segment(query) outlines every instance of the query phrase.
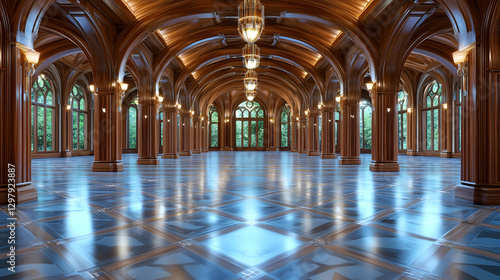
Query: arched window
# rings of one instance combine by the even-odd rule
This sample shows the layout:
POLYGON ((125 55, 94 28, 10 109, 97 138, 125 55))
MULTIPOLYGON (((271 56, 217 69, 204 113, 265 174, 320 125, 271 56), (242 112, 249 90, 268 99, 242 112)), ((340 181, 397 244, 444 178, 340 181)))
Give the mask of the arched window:
POLYGON ((287 148, 291 146, 290 136, 291 130, 291 119, 290 108, 286 105, 282 107, 280 116, 281 128, 281 139, 280 143, 282 148, 287 148))
POLYGON ((89 149, 87 137, 88 125, 88 108, 86 100, 85 95, 80 85, 74 85, 72 90, 70 99, 72 111, 72 134, 73 150, 87 150, 89 149))
POLYGON ((264 112, 259 103, 255 102, 247 101, 249 102, 244 102, 239 105, 236 110, 236 148, 264 148, 264 112))
POLYGON ((440 147, 439 143, 440 127, 440 106, 442 102, 442 87, 437 81, 433 81, 427 88, 427 90, 424 96, 423 121, 425 128, 424 132, 425 142, 424 148, 428 151, 439 151, 440 147))
POLYGON ((219 146, 219 114, 216 108, 211 106, 209 114, 209 120, 210 138, 209 142, 211 148, 218 148, 219 146))
POLYGON ((31 126, 32 130, 31 135, 31 150, 36 152, 55 151, 56 130, 55 123, 56 117, 55 96, 51 84, 48 79, 40 75, 34 83, 32 87, 31 98, 32 103, 31 108, 31 126))
POLYGON ((131 149, 137 149, 137 125, 138 119, 137 98, 135 98, 131 103, 128 112, 128 129, 127 133, 128 137, 127 136, 128 142, 128 148, 131 149))
POLYGON ((372 109, 371 104, 367 101, 364 100, 360 102, 360 148, 363 149, 371 149, 372 147, 372 109))
POLYGON ((400 91, 398 94, 398 113, 399 141, 399 149, 402 150, 407 150, 407 118, 408 114, 407 109, 408 108, 407 95, 404 91, 400 91))

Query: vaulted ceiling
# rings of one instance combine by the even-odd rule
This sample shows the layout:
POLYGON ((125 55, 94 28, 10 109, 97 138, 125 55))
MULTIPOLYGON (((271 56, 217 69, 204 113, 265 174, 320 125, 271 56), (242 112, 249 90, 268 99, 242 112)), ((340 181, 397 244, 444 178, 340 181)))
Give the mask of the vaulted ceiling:
MULTIPOLYGON (((109 44, 116 57, 124 54, 126 62, 124 81, 136 88, 141 65, 150 65, 149 75, 155 84, 168 85, 168 90, 173 98, 185 91, 191 101, 206 106, 217 97, 229 91, 243 92, 243 77, 246 71, 242 62, 242 49, 245 43, 237 31, 238 7, 240 0, 179 0, 56 0, 45 13, 34 47, 43 54, 38 71, 57 61, 86 72, 90 79, 99 59, 91 56, 99 52, 91 42, 93 37, 84 33, 99 33, 99 29, 106 30, 101 34, 113 34, 111 38, 104 39, 100 44, 109 44), (138 59, 144 59, 145 63, 138 63, 138 59)), ((299 106, 307 106, 311 103, 313 91, 319 91, 325 99, 333 83, 340 83, 344 89, 353 70, 353 61, 363 59, 357 64, 360 80, 355 82, 361 85, 370 70, 373 77, 380 74, 373 71, 385 57, 386 41, 408 40, 407 46, 412 48, 409 56, 394 50, 394 56, 402 60, 405 68, 425 72, 441 67, 453 72, 452 52, 458 49, 458 43, 449 20, 443 10, 433 1, 373 0, 262 0, 265 7, 265 27, 262 37, 257 43, 261 50, 261 63, 257 71, 259 75, 259 91, 272 92, 299 106), (413 25, 416 29, 421 26, 429 32, 412 30, 413 25)))

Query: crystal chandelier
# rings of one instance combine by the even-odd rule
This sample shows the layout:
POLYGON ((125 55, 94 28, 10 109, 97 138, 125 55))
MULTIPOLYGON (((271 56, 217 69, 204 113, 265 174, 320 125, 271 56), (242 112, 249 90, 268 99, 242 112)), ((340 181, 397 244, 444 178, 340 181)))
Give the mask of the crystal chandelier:
POLYGON ((246 96, 248 101, 253 101, 256 96, 256 93, 258 93, 254 90, 247 90, 246 92, 246 96))
POLYGON ((259 0, 244 0, 244 2, 240 3, 238 10, 239 18, 238 30, 240 34, 247 43, 252 44, 257 41, 260 37, 264 28, 264 7, 259 0))
POLYGON ((257 73, 253 70, 248 70, 245 76, 244 82, 245 88, 248 91, 255 91, 257 87, 258 81, 258 77, 257 73))
POLYGON ((256 69, 259 66, 260 62, 260 48, 255 44, 247 44, 243 49, 243 61, 247 69, 252 70, 256 69))

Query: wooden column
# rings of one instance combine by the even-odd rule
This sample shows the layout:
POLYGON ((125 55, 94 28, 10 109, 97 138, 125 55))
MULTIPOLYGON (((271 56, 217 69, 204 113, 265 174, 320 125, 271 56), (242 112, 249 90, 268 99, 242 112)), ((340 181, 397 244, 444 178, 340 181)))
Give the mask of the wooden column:
POLYGON ((164 141, 162 158, 166 159, 170 158, 171 159, 175 159, 178 157, 177 148, 178 129, 177 108, 174 106, 169 106, 171 107, 164 106, 163 110, 164 114, 164 119, 163 123, 164 127, 163 134, 163 141, 164 141))
POLYGON ((307 135, 308 149, 307 155, 310 156, 321 156, 320 148, 319 129, 319 119, 320 115, 321 115, 319 111, 313 111, 310 115, 309 114, 307 131, 308 131, 307 135))
POLYGON ((277 151, 276 144, 276 138, 277 140, 276 133, 276 122, 274 118, 270 118, 269 120, 268 127, 268 146, 266 149, 266 151, 277 151))
POLYGON ((324 159, 336 159, 337 157, 335 150, 336 150, 335 141, 335 107, 323 107, 322 120, 322 129, 321 133, 322 137, 321 146, 321 157, 324 159))
POLYGON ((19 44, 8 45, 7 35, 3 34, 4 38, 0 40, 2 42, 0 55, 1 57, 0 64, 4 70, 0 70, 1 83, 0 106, 0 154, 0 205, 6 205, 12 203, 18 204, 38 199, 37 191, 31 183, 31 96, 30 92, 32 81, 31 77, 27 76, 27 72, 25 66, 25 58, 24 51, 28 49, 19 44), (11 192, 10 194, 15 196, 15 201, 9 201, 9 184, 15 183, 15 192, 11 192))
POLYGON ((223 135, 222 139, 224 140, 224 144, 222 149, 220 150, 223 151, 233 151, 233 149, 231 146, 231 123, 229 118, 225 118, 223 119, 224 125, 223 135))
POLYGON ((191 137, 192 127, 192 121, 191 114, 188 112, 183 112, 180 114, 179 139, 179 156, 191 156, 192 154, 191 145, 192 141, 191 137))
POLYGON ((97 172, 116 172, 123 171, 121 140, 121 102, 119 85, 115 86, 115 91, 101 91, 99 85, 96 85, 96 94, 94 100, 95 105, 94 118, 94 156, 95 160, 92 167, 92 171, 97 172))
POLYGON ((299 136, 300 140, 299 145, 299 153, 302 154, 307 154, 307 117, 303 116, 299 118, 299 136))
POLYGON ((194 117, 193 118, 193 149, 193 154, 200 154, 202 153, 201 142, 202 137, 201 134, 201 117, 196 116, 194 117))
POLYGON ((441 122, 442 126, 441 141, 442 149, 440 157, 445 158, 452 158, 453 154, 453 115, 452 102, 449 101, 447 97, 445 102, 447 102, 442 105, 441 110, 442 114, 441 115, 441 122))
POLYGON ((72 155, 71 151, 72 149, 72 121, 71 117, 72 112, 71 107, 68 110, 68 106, 71 106, 70 104, 66 104, 62 103, 61 114, 61 157, 71 157, 72 155))
POLYGON ((418 116, 416 108, 408 108, 407 119, 407 155, 410 156, 416 156, 417 154, 417 116, 418 116))
POLYGON ((291 120, 291 138, 292 136, 291 145, 291 152, 294 152, 292 153, 298 152, 298 146, 299 138, 298 136, 299 122, 296 118, 291 120))
POLYGON ((158 138, 159 133, 158 129, 159 121, 159 117, 157 108, 157 104, 151 104, 145 105, 139 104, 138 109, 138 157, 137 164, 142 165, 159 165, 159 136, 158 138))
POLYGON ((359 106, 358 104, 348 104, 345 97, 340 104, 342 105, 340 122, 341 128, 341 133, 339 133, 340 138, 341 154, 340 165, 361 165, 360 153, 360 149, 359 106))
MULTIPOLYGON (((490 57, 486 43, 482 43, 469 50, 469 71, 465 88, 462 106, 462 121, 463 125, 462 140, 461 184, 456 187, 456 197, 466 199, 474 203, 483 205, 500 204, 500 147, 499 143, 500 129, 500 66, 498 62, 500 57, 490 57)), ((492 36, 491 40, 498 40, 492 36)))
POLYGON ((202 120, 201 124, 202 134, 202 143, 201 145, 203 154, 204 153, 209 152, 208 135, 209 132, 208 117, 204 117, 202 120))
POLYGON ((396 172, 400 170, 398 159, 398 145, 399 141, 398 134, 398 103, 397 105, 398 92, 376 92, 373 99, 374 105, 372 128, 373 141, 372 152, 372 162, 370 166, 370 171, 381 172, 396 172))

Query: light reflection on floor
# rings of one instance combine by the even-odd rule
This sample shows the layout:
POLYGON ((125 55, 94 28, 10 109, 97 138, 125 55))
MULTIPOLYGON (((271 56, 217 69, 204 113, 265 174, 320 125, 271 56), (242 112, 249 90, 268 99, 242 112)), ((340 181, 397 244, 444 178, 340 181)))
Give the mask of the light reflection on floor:
MULTIPOLYGON (((362 166, 338 166, 338 160, 328 160, 285 152, 213 152, 171 160, 163 159, 160 166, 136 166, 137 155, 124 155, 125 173, 90 173, 93 157, 33 159, 33 181, 39 191, 39 201, 20 206, 18 214, 17 274, 13 275, 6 269, 6 259, 0 260, 0 279, 218 279, 491 279, 500 278, 500 209, 496 207, 480 207, 455 199, 453 187, 459 182, 460 160, 420 157, 400 157, 401 173, 374 173, 369 171, 370 155, 362 155, 362 166)), ((2 254, 8 251, 6 239, 2 238, 0 248, 2 254)), ((4 224, 0 229, 1 236, 6 236, 8 230, 4 224)), ((0 218, 5 219, 5 207, 0 218)))

